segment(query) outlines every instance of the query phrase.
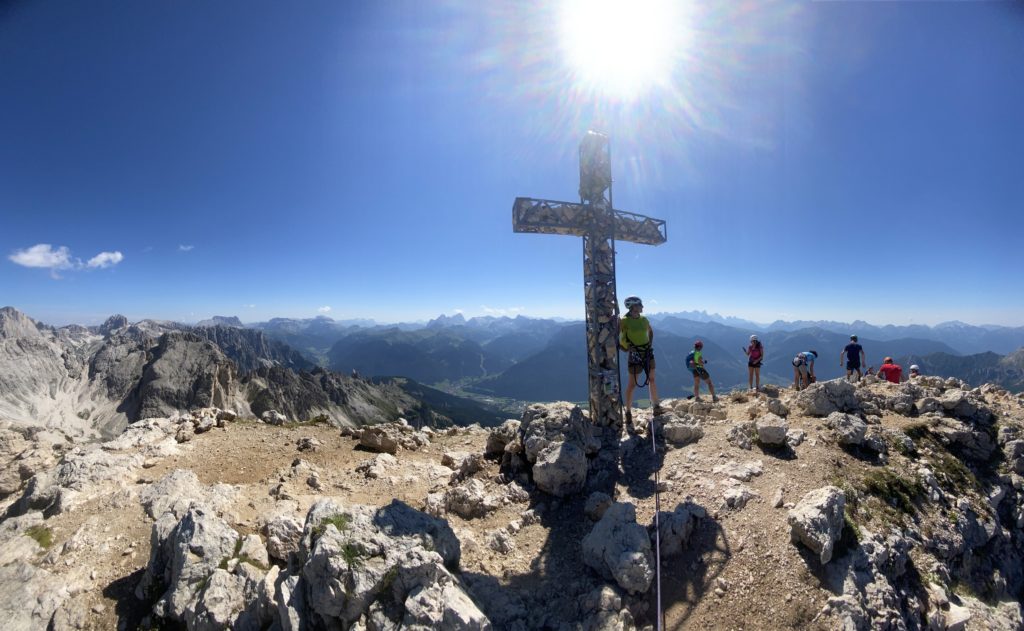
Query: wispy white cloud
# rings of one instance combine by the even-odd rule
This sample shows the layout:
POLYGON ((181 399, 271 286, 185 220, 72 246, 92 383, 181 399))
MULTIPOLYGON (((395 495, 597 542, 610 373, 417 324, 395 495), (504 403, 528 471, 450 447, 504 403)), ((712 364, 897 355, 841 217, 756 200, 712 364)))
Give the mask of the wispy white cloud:
POLYGON ((89 260, 86 265, 91 268, 106 268, 117 264, 123 260, 124 256, 120 251, 115 251, 111 252, 101 252, 89 260))
POLYGON ((254 304, 248 304, 247 307, 251 309, 256 307, 256 305, 254 304))
POLYGON ((60 279, 59 271, 104 268, 114 266, 125 258, 120 251, 106 252, 101 252, 84 263, 80 259, 73 257, 68 247, 62 246, 55 248, 50 244, 41 243, 28 248, 16 250, 8 256, 9 261, 25 267, 48 269, 52 278, 60 279))
POLYGON ((504 308, 495 308, 485 305, 481 305, 481 309, 485 314, 493 316, 510 316, 517 315, 525 311, 525 308, 520 306, 504 308))
POLYGON ((328 313, 333 309, 329 306, 324 306, 318 307, 317 311, 324 314, 328 313))
POLYGON ((22 250, 17 250, 8 257, 12 262, 26 267, 41 268, 47 268, 52 270, 67 269, 74 267, 74 263, 71 257, 70 251, 65 245, 55 249, 49 244, 38 244, 22 250))
POLYGON ((194 245, 188 245, 180 244, 178 247, 179 251, 186 252, 190 251, 194 249, 194 245))

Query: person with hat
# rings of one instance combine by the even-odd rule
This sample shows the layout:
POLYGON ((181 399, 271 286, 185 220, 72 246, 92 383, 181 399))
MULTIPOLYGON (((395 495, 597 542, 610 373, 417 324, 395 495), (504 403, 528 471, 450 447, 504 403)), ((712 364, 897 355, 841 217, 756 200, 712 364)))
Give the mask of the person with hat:
POLYGON ((879 367, 878 371, 878 375, 885 378, 889 383, 899 383, 902 376, 902 367, 894 362, 893 357, 885 357, 882 366, 879 367))
POLYGON ((649 385, 654 414, 661 414, 663 411, 660 405, 655 378, 655 360, 652 346, 653 340, 653 330, 647 318, 641 315, 643 308, 642 300, 636 296, 629 296, 624 302, 628 312, 619 322, 620 349, 629 353, 627 363, 627 371, 629 375, 625 399, 625 415, 627 424, 632 427, 632 416, 631 407, 636 386, 649 385), (644 384, 637 384, 642 372, 645 376, 644 384))
POLYGON ((764 359, 764 351, 763 346, 756 335, 750 335, 750 345, 742 349, 748 358, 748 388, 752 391, 760 391, 760 368, 764 359))
POLYGON ((702 340, 697 340, 692 351, 686 356, 686 364, 688 368, 694 376, 694 400, 701 400, 699 393, 700 383, 702 379, 706 382, 709 391, 712 397, 713 402, 717 402, 718 398, 715 393, 714 387, 709 374, 705 367, 706 360, 702 356, 703 344, 702 340))
POLYGON ((918 365, 914 364, 909 367, 909 378, 920 377, 920 370, 918 365))
POLYGON ((853 372, 856 371, 858 376, 858 380, 863 377, 861 366, 866 365, 866 356, 861 345, 859 344, 857 335, 850 335, 850 342, 841 353, 840 360, 840 366, 843 367, 843 357, 846 356, 846 361, 847 381, 851 378, 853 372))

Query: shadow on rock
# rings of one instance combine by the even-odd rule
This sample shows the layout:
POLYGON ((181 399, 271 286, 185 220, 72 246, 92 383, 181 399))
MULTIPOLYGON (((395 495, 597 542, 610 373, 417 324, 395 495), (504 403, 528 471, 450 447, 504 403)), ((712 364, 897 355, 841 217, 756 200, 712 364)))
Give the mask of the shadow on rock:
POLYGON ((115 580, 105 586, 102 592, 106 598, 116 601, 115 610, 118 620, 118 629, 139 629, 143 620, 151 611, 151 604, 136 598, 134 591, 145 572, 144 567, 128 575, 115 580))

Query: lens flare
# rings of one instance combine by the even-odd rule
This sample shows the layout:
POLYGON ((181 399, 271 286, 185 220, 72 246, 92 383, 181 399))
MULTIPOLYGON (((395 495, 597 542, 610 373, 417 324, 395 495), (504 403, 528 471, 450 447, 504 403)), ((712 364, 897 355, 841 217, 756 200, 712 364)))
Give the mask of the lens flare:
POLYGON ((671 78, 674 64, 683 56, 689 37, 688 29, 679 10, 680 4, 661 0, 569 0, 563 5, 559 15, 560 43, 564 56, 580 87, 622 100, 631 100, 641 97, 651 86, 667 83, 671 78))

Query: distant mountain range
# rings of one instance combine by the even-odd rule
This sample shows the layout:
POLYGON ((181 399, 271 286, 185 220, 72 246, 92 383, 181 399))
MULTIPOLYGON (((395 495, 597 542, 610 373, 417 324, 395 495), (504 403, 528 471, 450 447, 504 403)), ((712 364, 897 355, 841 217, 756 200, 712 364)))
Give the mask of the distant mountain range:
MULTIPOLYGON (((336 321, 324 316, 302 320, 279 318, 246 326, 236 317, 215 316, 195 326, 150 319, 131 324, 122 316, 113 316, 98 327, 53 327, 37 323, 11 307, 0 309, 0 418, 76 426, 77 431, 110 434, 139 419, 201 405, 228 405, 253 416, 274 408, 297 420, 324 417, 342 425, 405 418, 435 424, 498 423, 526 402, 587 399, 584 323, 532 318, 442 316, 428 322, 382 325, 369 321, 336 321)), ((1024 330, 1008 327, 978 327, 955 322, 937 326, 873 326, 862 323, 774 323, 766 327, 714 315, 686 313, 652 315, 659 390, 662 398, 690 395, 693 381, 683 362, 696 339, 703 339, 708 368, 719 391, 748 385, 746 359, 741 350, 755 331, 766 346, 761 383, 789 384, 792 380, 791 358, 799 351, 818 350, 817 375, 824 380, 842 375, 838 357, 851 332, 859 334, 871 367, 890 354, 906 368, 916 362, 924 373, 961 378, 971 384, 996 383, 1015 391, 1024 391, 1024 330), (992 350, 965 352, 991 343, 992 350)), ((648 398, 644 389, 636 397, 648 398)))
MULTIPOLYGON (((582 323, 525 317, 466 317, 457 313, 421 323, 364 326, 338 323, 326 317, 304 320, 277 319, 250 325, 301 350, 309 359, 337 371, 369 375, 406 376, 423 383, 460 387, 475 394, 521 400, 586 400, 585 343, 582 323)), ((791 357, 801 350, 817 350, 820 357, 816 372, 825 379, 843 374, 838 358, 851 333, 857 333, 871 365, 876 367, 887 354, 909 364, 911 359, 927 372, 962 378, 971 383, 990 381, 1010 387, 1019 381, 1015 366, 1000 364, 1002 356, 1024 347, 1024 327, 976 326, 955 322, 938 325, 878 326, 859 321, 848 323, 826 321, 778 322, 767 325, 701 312, 650 315, 654 329, 659 385, 662 397, 690 394, 693 382, 683 363, 696 338, 704 340, 708 367, 718 388, 747 385, 746 360, 740 349, 748 343, 750 333, 757 333, 767 348, 761 380, 784 384, 792 381, 791 357)))

